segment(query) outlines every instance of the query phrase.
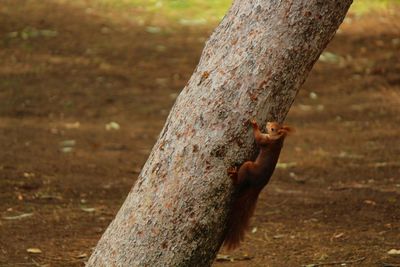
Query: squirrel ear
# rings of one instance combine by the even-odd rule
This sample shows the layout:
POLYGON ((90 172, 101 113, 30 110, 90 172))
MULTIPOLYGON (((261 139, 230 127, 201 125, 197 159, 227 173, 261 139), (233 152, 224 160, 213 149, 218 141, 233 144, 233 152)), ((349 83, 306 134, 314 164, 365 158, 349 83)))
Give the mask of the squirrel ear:
POLYGON ((286 133, 290 134, 294 134, 296 132, 294 128, 289 126, 285 126, 287 125, 281 127, 283 128, 280 128, 286 132, 286 133))

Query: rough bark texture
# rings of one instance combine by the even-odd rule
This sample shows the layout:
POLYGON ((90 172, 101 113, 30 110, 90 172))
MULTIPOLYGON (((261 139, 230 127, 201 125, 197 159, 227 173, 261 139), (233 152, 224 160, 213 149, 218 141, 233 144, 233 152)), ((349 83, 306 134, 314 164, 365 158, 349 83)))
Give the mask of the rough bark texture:
POLYGON ((102 237, 89 261, 87 266, 210 266, 223 241, 226 222, 230 207, 233 187, 227 173, 228 167, 248 159, 253 153, 252 132, 246 121, 254 117, 260 122, 271 120, 283 121, 299 89, 313 65, 341 23, 352 1, 348 0, 295 0, 291 1, 271 0, 236 0, 207 43, 198 66, 190 80, 179 96, 155 145, 136 183, 119 212, 102 237))

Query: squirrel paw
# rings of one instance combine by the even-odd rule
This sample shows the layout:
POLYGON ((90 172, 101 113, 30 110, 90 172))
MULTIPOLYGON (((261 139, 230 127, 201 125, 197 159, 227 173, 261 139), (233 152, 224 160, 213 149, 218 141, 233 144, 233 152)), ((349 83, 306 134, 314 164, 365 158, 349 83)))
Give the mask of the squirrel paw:
POLYGON ((249 123, 254 126, 255 125, 257 125, 257 121, 255 119, 251 119, 250 118, 249 123))
POLYGON ((238 176, 238 168, 237 166, 233 166, 233 167, 228 168, 227 172, 229 176, 233 181, 234 182, 236 183, 238 176))
POLYGON ((232 175, 237 174, 238 170, 237 166, 233 166, 229 168, 228 169, 227 171, 228 175, 232 175))

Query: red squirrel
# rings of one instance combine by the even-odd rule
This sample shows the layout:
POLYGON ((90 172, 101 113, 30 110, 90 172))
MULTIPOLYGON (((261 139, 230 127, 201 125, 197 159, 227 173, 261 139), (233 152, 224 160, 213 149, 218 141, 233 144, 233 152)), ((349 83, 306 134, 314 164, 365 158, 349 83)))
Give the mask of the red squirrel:
POLYGON ((256 121, 252 119, 250 122, 252 126, 256 143, 260 149, 259 153, 255 161, 248 161, 242 164, 240 168, 234 167, 230 168, 228 172, 235 186, 236 191, 236 195, 228 222, 226 235, 225 236, 224 245, 229 249, 236 248, 244 238, 246 228, 248 228, 250 219, 254 212, 256 204, 259 194, 263 188, 269 181, 275 169, 283 144, 284 140, 288 133, 293 132, 292 128, 287 126, 283 126, 276 122, 268 122, 266 126, 267 134, 262 133, 256 121))

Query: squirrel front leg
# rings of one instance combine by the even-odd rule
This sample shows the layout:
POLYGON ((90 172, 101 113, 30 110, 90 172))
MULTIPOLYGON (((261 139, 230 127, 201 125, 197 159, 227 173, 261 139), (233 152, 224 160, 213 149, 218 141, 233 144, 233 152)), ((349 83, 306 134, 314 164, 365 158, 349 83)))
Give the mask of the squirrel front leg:
POLYGON ((230 177, 232 181, 235 186, 239 186, 243 184, 247 181, 251 180, 250 173, 252 167, 253 169, 254 162, 250 161, 248 161, 244 163, 238 168, 237 166, 232 167, 228 169, 228 174, 230 177))
POLYGON ((257 123, 253 118, 251 121, 250 119, 250 123, 252 126, 253 130, 254 138, 258 146, 259 145, 267 145, 270 141, 268 134, 266 134, 262 133, 257 123))
POLYGON ((230 167, 227 171, 228 174, 232 181, 234 185, 237 185, 238 183, 238 167, 236 166, 232 166, 234 167, 230 167))

